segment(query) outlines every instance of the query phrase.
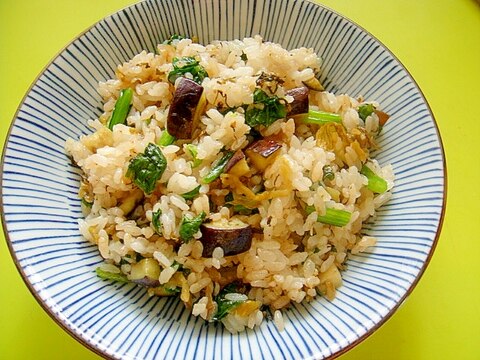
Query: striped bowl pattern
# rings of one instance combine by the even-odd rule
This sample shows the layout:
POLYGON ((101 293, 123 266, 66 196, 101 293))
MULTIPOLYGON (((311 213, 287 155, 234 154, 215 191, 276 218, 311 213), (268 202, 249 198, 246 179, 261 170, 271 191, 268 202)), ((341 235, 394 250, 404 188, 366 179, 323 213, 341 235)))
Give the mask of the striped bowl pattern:
POLYGON ((439 133, 426 101, 414 81, 395 57, 381 44, 363 29, 330 10, 311 2, 298 0, 154 0, 138 3, 102 20, 72 42, 51 62, 31 87, 15 116, 3 154, 2 192, 3 224, 13 257, 29 288, 49 314, 74 337, 102 356, 131 359, 264 359, 328 358, 344 352, 369 335, 391 315, 414 287, 432 255, 442 223, 445 197, 445 162, 439 133), (115 284, 95 277, 94 269, 102 262, 97 249, 82 238, 77 228, 77 220, 81 215, 80 201, 77 197, 80 173, 64 153, 64 142, 69 137, 77 138, 89 132, 86 121, 102 114, 100 98, 95 89, 99 80, 113 77, 115 66, 145 49, 150 50, 173 33, 195 35, 204 43, 217 39, 227 40, 260 34, 267 40, 277 42, 290 49, 302 46, 313 47, 323 59, 322 81, 330 91, 377 100, 392 117, 379 139, 382 150, 377 157, 381 164, 392 163, 396 174, 396 184, 392 200, 379 210, 377 219, 365 226, 364 233, 379 237, 378 245, 367 252, 350 258, 337 298, 331 302, 321 298, 308 304, 297 304, 284 313, 286 328, 280 333, 270 320, 254 330, 232 336, 221 327, 191 316, 178 300, 147 296, 144 290, 130 284, 115 284))

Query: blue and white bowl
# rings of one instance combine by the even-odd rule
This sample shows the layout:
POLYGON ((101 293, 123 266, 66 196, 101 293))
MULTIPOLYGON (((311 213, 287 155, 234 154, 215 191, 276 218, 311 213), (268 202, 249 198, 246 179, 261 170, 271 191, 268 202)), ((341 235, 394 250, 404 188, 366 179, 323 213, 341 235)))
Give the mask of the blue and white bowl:
POLYGON ((389 318, 415 286, 430 260, 438 238, 445 207, 445 161, 438 129, 425 99, 413 79, 395 57, 366 31, 340 15, 312 2, 299 0, 152 0, 138 3, 100 21, 65 48, 38 77, 24 99, 13 121, 3 155, 2 182, 2 219, 11 253, 26 283, 46 311, 75 338, 102 356, 117 358, 156 359, 248 359, 271 358, 281 359, 326 358, 339 355, 363 340, 389 318), (378 237, 378 244, 365 253, 351 257, 336 299, 332 303, 321 297, 311 303, 297 305, 284 313, 286 324, 284 332, 279 332, 272 322, 265 322, 255 330, 233 335, 221 328, 189 315, 181 302, 170 298, 149 297, 144 290, 130 284, 119 285, 100 280, 93 271, 102 261, 96 247, 84 240, 78 230, 77 220, 81 215, 80 201, 77 196, 80 175, 64 152, 65 139, 88 133, 86 119, 99 117, 101 110, 101 100, 96 90, 98 80, 111 78, 117 65, 145 49, 153 51, 155 46, 174 33, 196 35, 203 44, 216 39, 229 40, 259 34, 290 49, 302 46, 311 47, 323 58, 322 82, 328 90, 378 100, 391 117, 379 139, 382 150, 377 157, 380 163, 392 163, 396 174, 396 184, 391 201, 380 209, 375 221, 367 225, 364 232, 378 237))

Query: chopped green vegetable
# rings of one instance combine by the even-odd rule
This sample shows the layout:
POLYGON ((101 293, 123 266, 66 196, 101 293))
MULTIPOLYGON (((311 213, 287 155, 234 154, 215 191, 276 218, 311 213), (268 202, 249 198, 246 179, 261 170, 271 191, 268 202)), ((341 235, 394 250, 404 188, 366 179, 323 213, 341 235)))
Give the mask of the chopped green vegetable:
POLYGON ((322 125, 330 122, 341 123, 342 123, 342 119, 340 115, 333 113, 326 112, 317 110, 309 110, 307 116, 303 118, 303 122, 309 124, 313 124, 322 125))
POLYGON ((199 191, 201 187, 201 185, 198 185, 197 187, 190 191, 186 193, 180 195, 186 200, 190 200, 196 197, 199 193, 199 191))
POLYGON ((197 167, 201 164, 202 160, 197 158, 198 153, 197 148, 195 145, 191 144, 186 144, 188 145, 185 145, 186 150, 188 151, 193 160, 192 167, 193 168, 197 167))
MULTIPOLYGON (((342 227, 348 224, 351 218, 351 213, 345 210, 341 210, 332 208, 327 208, 325 215, 319 215, 316 221, 326 224, 335 226, 342 227)), ((306 206, 305 210, 307 214, 311 214, 315 210, 314 206, 306 206)))
POLYGON ((178 293, 182 290, 178 287, 175 287, 163 286, 163 291, 165 292, 165 296, 173 295, 178 293))
POLYGON ((161 135, 157 142, 158 145, 161 146, 167 146, 173 144, 176 139, 175 137, 169 134, 167 130, 164 130, 161 135))
POLYGON ((246 301, 244 300, 231 300, 225 299, 225 295, 232 293, 236 293, 237 286, 234 284, 230 284, 225 286, 223 290, 215 297, 215 301, 217 304, 217 311, 212 319, 215 321, 219 321, 240 305, 246 301))
POLYGON ((185 39, 185 37, 181 35, 177 34, 173 34, 170 38, 164 41, 163 44, 168 45, 173 45, 171 44, 175 41, 178 41, 184 39, 185 39))
POLYGON ((178 271, 178 270, 182 270, 183 269, 183 265, 175 260, 174 260, 171 266, 173 268, 178 271))
POLYGON ((331 208, 327 208, 326 210, 326 214, 322 216, 318 216, 317 221, 322 223, 340 227, 342 227, 348 224, 351 218, 351 213, 347 211, 343 210, 335 209, 331 208))
POLYGON ((247 55, 243 52, 242 51, 241 57, 240 55, 241 60, 246 62, 248 59, 247 55))
POLYGON ((329 165, 325 165, 323 168, 323 181, 331 181, 335 179, 335 176, 333 168, 329 165))
POLYGON ((188 73, 192 75, 192 80, 199 84, 201 84, 204 78, 209 76, 204 68, 200 65, 198 60, 194 57, 185 56, 187 57, 174 58, 172 63, 173 65, 173 70, 169 73, 168 77, 168 81, 173 84, 174 84, 177 78, 184 76, 188 73))
POLYGON ((113 127, 118 124, 124 124, 130 109, 133 96, 133 91, 131 88, 127 88, 120 91, 120 94, 115 104, 113 112, 108 124, 108 128, 113 131, 113 127))
POLYGON ((147 194, 152 193, 156 186, 156 182, 160 179, 167 166, 167 162, 159 147, 152 143, 149 143, 146 148, 143 154, 138 155, 130 161, 126 176, 132 179, 135 184, 147 194))
POLYGON ((376 108, 375 107, 373 104, 363 104, 358 107, 358 113, 360 118, 365 121, 368 116, 372 115, 376 108))
POLYGON ((241 215, 251 215, 257 213, 258 213, 258 209, 251 209, 239 204, 238 205, 234 205, 233 208, 234 213, 237 213, 241 215))
POLYGON ((193 218, 184 215, 181 222, 179 231, 180 239, 185 242, 189 242, 194 236, 194 235, 199 229, 202 223, 206 216, 206 214, 203 210, 200 214, 193 218))
POLYGON ((223 157, 212 167, 210 171, 202 180, 205 184, 208 184, 212 182, 216 179, 222 174, 224 170, 226 165, 233 155, 235 153, 232 151, 227 151, 223 157))
POLYGON ((287 113, 287 109, 285 105, 284 100, 274 96, 269 97, 266 92, 258 88, 254 91, 253 98, 253 103, 247 107, 245 114, 245 121, 249 126, 253 127, 257 125, 261 125, 268 126, 280 118, 285 118, 287 113))
POLYGON ((360 173, 367 177, 368 181, 367 188, 376 193, 383 193, 387 191, 388 187, 388 185, 386 181, 382 178, 375 174, 370 168, 365 165, 363 165, 361 170, 360 173))
POLYGON ((121 273, 114 273, 102 270, 99 266, 95 271, 98 277, 99 277, 105 280, 113 280, 119 282, 129 282, 129 281, 125 275, 121 273))
POLYGON ((157 234, 162 235, 161 220, 160 216, 161 217, 162 212, 160 209, 152 213, 152 225, 154 229, 157 234))
POLYGON ((131 254, 127 254, 123 257, 121 258, 120 265, 128 264, 132 264, 132 262, 140 262, 140 261, 145 258, 139 253, 134 252, 133 257, 131 254))
POLYGON ((87 201, 84 197, 83 199, 82 197, 81 202, 84 206, 88 208, 92 208, 93 204, 93 202, 91 202, 87 201))

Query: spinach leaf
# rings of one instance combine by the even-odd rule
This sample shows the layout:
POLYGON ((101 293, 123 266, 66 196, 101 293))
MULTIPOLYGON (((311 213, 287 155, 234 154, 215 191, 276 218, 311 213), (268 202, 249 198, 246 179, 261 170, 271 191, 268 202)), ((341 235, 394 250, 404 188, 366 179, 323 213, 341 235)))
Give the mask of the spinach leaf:
POLYGON ((203 221, 206 217, 206 214, 203 210, 200 214, 192 218, 188 216, 184 215, 181 222, 179 231, 180 239, 185 242, 189 242, 194 236, 194 235, 199 229, 203 221))
POLYGON ((127 172, 127 177, 131 178, 135 184, 147 194, 152 193, 155 188, 157 182, 161 177, 167 166, 167 161, 159 147, 152 143, 149 143, 146 148, 143 154, 139 154, 131 160, 127 172))
POLYGON ((197 187, 190 191, 182 194, 180 195, 186 200, 190 200, 196 197, 199 193, 199 191, 201 187, 201 185, 198 185, 197 187))
POLYGON ((152 213, 152 225, 154 229, 157 234, 162 235, 161 222, 161 221, 160 217, 162 213, 160 209, 152 213))
POLYGON ((185 39, 185 37, 181 35, 177 34, 172 34, 170 38, 164 41, 163 44, 168 45, 172 45, 176 39, 178 41, 184 39, 185 39))
POLYGON ((232 157, 235 153, 232 151, 227 151, 220 160, 219 159, 215 165, 214 165, 206 176, 202 178, 202 180, 205 184, 209 184, 215 180, 223 173, 226 166, 228 162, 232 157))
POLYGON ((253 103, 247 107, 245 115, 245 120, 248 125, 252 127, 258 125, 269 126, 278 119, 285 118, 287 112, 284 100, 274 96, 269 97, 266 92, 258 88, 254 92, 253 99, 253 103))
POLYGON ((215 301, 217 304, 217 311, 212 319, 218 321, 225 317, 229 313, 240 305, 246 301, 244 300, 231 300, 225 299, 225 295, 232 293, 239 293, 239 288, 236 283, 232 283, 226 286, 225 286, 223 290, 215 297, 215 301))
POLYGON ((364 104, 358 107, 358 113, 360 118, 365 121, 367 117, 371 115, 375 110, 375 106, 372 104, 364 104))
POLYGON ((184 76, 189 73, 193 76, 192 80, 199 84, 201 84, 204 78, 209 76, 204 68, 200 65, 198 60, 194 57, 186 56, 187 57, 174 58, 172 63, 173 65, 173 70, 169 73, 168 77, 168 81, 173 84, 174 84, 177 78, 184 76))

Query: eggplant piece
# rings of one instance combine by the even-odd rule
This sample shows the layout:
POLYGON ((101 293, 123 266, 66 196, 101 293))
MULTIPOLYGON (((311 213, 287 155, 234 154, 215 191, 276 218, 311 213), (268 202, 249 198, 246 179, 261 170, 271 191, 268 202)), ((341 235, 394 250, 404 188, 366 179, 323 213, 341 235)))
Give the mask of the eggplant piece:
POLYGON ((390 117, 390 115, 384 112, 379 110, 374 110, 375 114, 378 116, 379 120, 379 124, 380 126, 384 126, 386 122, 387 122, 390 117))
POLYGON ((224 253, 224 256, 235 255, 247 251, 251 246, 253 231, 251 226, 234 217, 229 220, 223 219, 218 221, 202 224, 201 229, 202 236, 200 239, 203 245, 203 257, 211 257, 215 248, 219 247, 223 249, 224 253))
POLYGON ((242 150, 237 150, 227 164, 226 164, 224 172, 227 173, 231 174, 238 177, 244 176, 246 174, 250 171, 250 168, 247 162, 244 154, 242 150))
POLYGON ((251 144, 245 151, 252 164, 259 170, 263 172, 266 168, 272 164, 276 157, 280 154, 280 150, 282 146, 281 143, 273 139, 263 138, 265 139, 258 140, 251 144))
POLYGON ((175 91, 171 106, 170 105, 167 121, 167 129, 169 134, 178 139, 191 139, 194 131, 197 127, 200 116, 206 102, 203 93, 203 87, 190 79, 185 78, 181 78, 175 91))
POLYGON ((287 118, 302 114, 307 114, 309 111, 309 89, 305 87, 298 87, 300 88, 295 88, 288 91, 286 93, 287 96, 292 96, 293 100, 288 106, 287 118))
POLYGON ((161 269, 159 264, 156 259, 152 258, 144 258, 137 263, 131 265, 131 270, 129 280, 137 284, 147 287, 156 287, 160 286, 159 279, 161 269))
POLYGON ((124 215, 125 216, 129 215, 135 208, 139 202, 143 199, 144 195, 143 191, 140 189, 134 189, 126 198, 122 199, 121 203, 118 206, 122 211, 124 215))

